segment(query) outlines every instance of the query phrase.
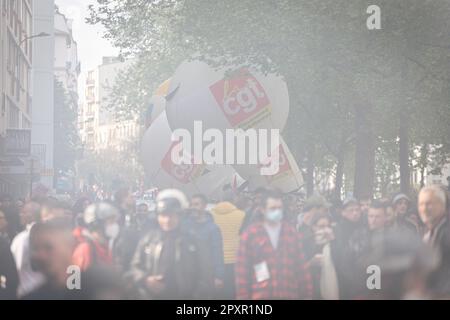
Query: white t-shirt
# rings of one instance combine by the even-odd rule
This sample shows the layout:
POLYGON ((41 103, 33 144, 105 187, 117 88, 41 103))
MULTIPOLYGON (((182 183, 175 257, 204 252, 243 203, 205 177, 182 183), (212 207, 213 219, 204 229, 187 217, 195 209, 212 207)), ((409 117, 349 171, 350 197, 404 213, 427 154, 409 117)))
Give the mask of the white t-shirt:
POLYGON ((279 239, 281 228, 281 223, 278 224, 274 226, 266 223, 265 222, 264 226, 268 234, 272 245, 275 250, 278 248, 279 239))
POLYGON ((14 257, 16 264, 19 276, 20 284, 19 283, 18 294, 19 298, 31 292, 39 287, 44 283, 45 279, 41 273, 33 271, 31 267, 30 258, 29 241, 30 235, 30 231, 33 225, 32 223, 26 227, 26 229, 17 235, 14 239, 11 245, 11 251, 14 257))

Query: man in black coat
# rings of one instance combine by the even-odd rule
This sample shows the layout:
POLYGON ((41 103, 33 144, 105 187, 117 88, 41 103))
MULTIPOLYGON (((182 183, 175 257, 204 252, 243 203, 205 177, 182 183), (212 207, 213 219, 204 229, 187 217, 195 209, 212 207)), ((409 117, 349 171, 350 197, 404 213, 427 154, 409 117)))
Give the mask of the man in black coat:
POLYGON ((159 194, 157 201, 158 227, 148 233, 139 243, 131 263, 131 267, 127 276, 134 284, 141 299, 175 299, 173 300, 207 298, 212 292, 213 279, 211 264, 206 251, 196 238, 180 228, 180 216, 189 203, 183 194, 177 190, 165 190, 159 194))
POLYGON ((335 228, 335 240, 332 244, 331 249, 339 285, 339 296, 341 300, 357 299, 361 297, 362 287, 365 283, 361 278, 361 271, 358 262, 359 255, 365 246, 367 230, 362 222, 362 216, 359 202, 353 198, 347 198, 342 205, 341 216, 335 228))

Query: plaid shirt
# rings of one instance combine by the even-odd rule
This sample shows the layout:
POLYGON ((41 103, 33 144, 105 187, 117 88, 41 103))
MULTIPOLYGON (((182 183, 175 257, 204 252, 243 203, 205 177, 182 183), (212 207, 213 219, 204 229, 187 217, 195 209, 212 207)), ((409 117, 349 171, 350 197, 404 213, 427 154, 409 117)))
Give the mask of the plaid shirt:
POLYGON ((262 223, 258 223, 249 227, 241 237, 236 266, 236 279, 237 299, 249 300, 274 299, 311 299, 313 290, 312 278, 309 269, 307 269, 303 251, 302 238, 300 233, 298 233, 294 227, 285 222, 281 225, 278 247, 275 251, 272 245, 269 236, 262 223), (270 278, 264 281, 258 282, 255 274, 255 266, 264 262, 267 264, 269 270, 270 278))

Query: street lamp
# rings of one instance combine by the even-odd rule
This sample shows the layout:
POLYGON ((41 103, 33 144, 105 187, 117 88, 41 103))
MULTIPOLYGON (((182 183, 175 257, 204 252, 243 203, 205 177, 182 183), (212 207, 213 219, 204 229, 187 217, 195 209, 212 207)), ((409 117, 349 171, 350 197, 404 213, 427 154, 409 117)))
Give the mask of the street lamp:
POLYGON ((22 40, 19 44, 19 46, 26 41, 31 39, 38 38, 47 37, 51 35, 45 32, 41 32, 41 33, 27 37, 22 40))
MULTIPOLYGON (((41 38, 50 36, 51 35, 45 32, 41 32, 41 33, 27 37, 26 37, 20 41, 18 45, 16 58, 17 68, 17 80, 16 78, 17 84, 17 92, 19 92, 20 74, 20 70, 19 53, 21 49, 21 45, 26 41, 36 38, 41 38)), ((32 198, 33 194, 33 186, 34 166, 34 159, 35 158, 31 157, 30 176, 30 192, 29 190, 30 195, 30 199, 32 198)))
POLYGON ((19 56, 21 48, 21 45, 26 41, 31 39, 38 38, 47 37, 51 35, 45 32, 41 32, 41 33, 27 37, 26 37, 19 42, 18 47, 16 53, 16 68, 17 72, 16 76, 17 76, 16 81, 17 91, 19 95, 20 73, 20 67, 19 56))

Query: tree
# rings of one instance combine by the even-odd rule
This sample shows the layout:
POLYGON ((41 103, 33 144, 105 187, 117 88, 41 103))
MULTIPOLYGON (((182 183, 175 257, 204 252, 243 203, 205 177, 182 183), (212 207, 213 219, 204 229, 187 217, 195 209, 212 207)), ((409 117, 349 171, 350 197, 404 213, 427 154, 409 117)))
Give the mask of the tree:
POLYGON ((77 107, 75 103, 73 103, 61 82, 55 79, 54 86, 54 157, 55 179, 66 177, 75 172, 75 162, 79 153, 81 145, 80 139, 77 132, 77 107))
POLYGON ((312 193, 313 166, 328 171, 330 164, 322 159, 334 158, 338 195, 342 179, 342 172, 349 172, 344 162, 354 165, 347 176, 354 176, 355 195, 370 196, 379 180, 375 160, 382 141, 398 142, 398 157, 389 160, 399 164, 402 189, 408 191, 410 159, 410 151, 425 139, 431 144, 439 144, 448 132, 449 109, 448 104, 448 56, 450 4, 446 1, 401 0, 397 1, 379 1, 384 29, 375 31, 366 29, 366 10, 371 1, 341 0, 302 1, 298 0, 231 0, 223 2, 204 0, 172 0, 132 1, 102 0, 95 6, 91 6, 91 23, 102 23, 107 30, 106 37, 122 50, 123 55, 139 59, 135 70, 125 76, 131 89, 116 90, 122 98, 117 105, 117 110, 144 110, 148 98, 156 84, 168 77, 182 60, 195 57, 216 65, 250 65, 266 72, 277 72, 285 77, 290 91, 291 113, 285 134, 295 156, 307 170, 308 191, 312 193), (351 155, 355 161, 348 161, 351 155))

